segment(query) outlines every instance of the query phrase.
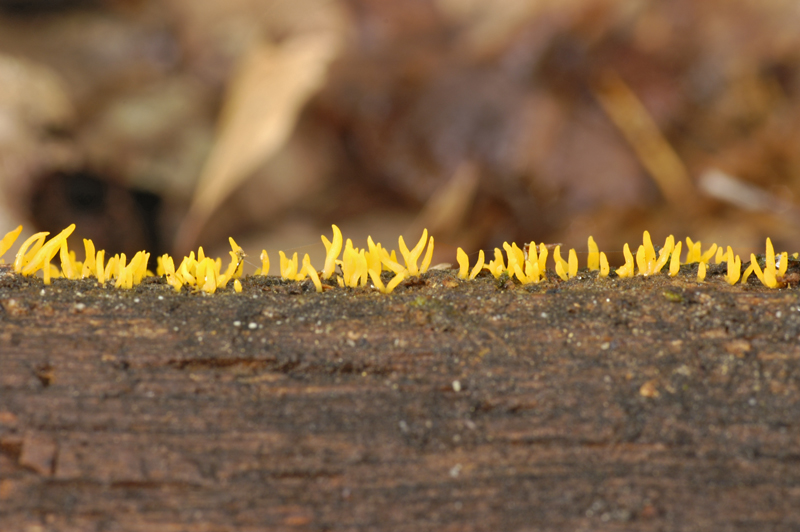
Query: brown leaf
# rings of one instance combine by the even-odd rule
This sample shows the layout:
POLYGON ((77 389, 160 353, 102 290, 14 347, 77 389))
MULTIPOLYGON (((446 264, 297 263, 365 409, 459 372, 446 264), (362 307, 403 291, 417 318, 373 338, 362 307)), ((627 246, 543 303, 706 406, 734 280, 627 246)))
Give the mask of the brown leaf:
POLYGON ((267 43, 257 44, 245 55, 231 84, 221 116, 218 137, 205 165, 187 217, 182 224, 177 243, 179 250, 191 247, 202 228, 219 205, 261 164, 277 151, 284 144, 294 128, 299 113, 306 102, 323 85, 328 64, 338 54, 339 40, 337 35, 323 32, 297 36, 278 46, 267 43))

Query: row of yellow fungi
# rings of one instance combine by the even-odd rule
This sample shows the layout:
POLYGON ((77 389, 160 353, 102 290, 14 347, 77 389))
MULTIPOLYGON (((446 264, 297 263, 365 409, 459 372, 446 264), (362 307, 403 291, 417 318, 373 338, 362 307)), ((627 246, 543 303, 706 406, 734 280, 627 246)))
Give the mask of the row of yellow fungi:
MULTIPOLYGON (((333 225, 333 241, 321 236, 327 254, 323 268, 320 272, 312 266, 307 253, 300 262, 296 252, 290 259, 280 250, 280 275, 283 280, 302 281, 309 278, 318 293, 333 280, 341 287, 365 287, 371 281, 373 287, 383 293, 390 293, 404 280, 425 273, 431 265, 434 243, 425 230, 415 246, 409 250, 401 235, 398 241, 402 265, 395 250, 389 251, 370 237, 366 249, 355 248, 350 239, 344 240, 338 227, 333 225), (385 284, 381 276, 384 271, 394 276, 385 284)), ((66 241, 75 228, 74 224, 47 241, 48 232, 36 233, 26 240, 17 251, 13 265, 14 271, 26 277, 41 273, 46 286, 55 276, 71 279, 96 278, 100 285, 112 280, 116 288, 130 289, 152 274, 147 268, 150 253, 139 251, 128 261, 124 253, 106 259, 104 250, 96 251, 92 241, 84 239, 85 260, 80 263, 66 241), (60 268, 51 263, 59 254, 60 268)), ((715 244, 704 250, 699 242, 686 238, 687 258, 681 263, 682 243, 670 235, 657 253, 647 230, 634 256, 626 243, 623 250, 626 263, 614 271, 619 278, 657 275, 666 267, 670 276, 677 276, 681 264, 698 263, 697 280, 705 280, 707 266, 713 258, 716 264, 727 263, 726 281, 730 284, 746 281, 754 273, 762 284, 770 288, 780 287, 788 266, 789 256, 785 251, 776 256, 771 241, 766 241, 765 268, 761 268, 754 254, 750 254, 750 265, 741 273, 742 261, 729 246, 725 249, 715 244)), ((231 237, 230 261, 223 271, 221 258, 206 257, 202 247, 183 258, 178 267, 167 253, 157 258, 157 275, 165 277, 168 284, 179 292, 184 286, 210 294, 232 282, 235 292, 243 290, 240 282, 245 254, 231 237)), ((518 279, 521 284, 537 283, 546 278, 546 264, 549 253, 548 246, 532 242, 521 248, 514 244, 503 243, 505 258, 500 248, 495 248, 493 259, 487 263, 483 251, 479 251, 476 263, 470 268, 468 256, 460 247, 457 251, 458 277, 465 280, 475 279, 484 269, 496 278, 504 274, 518 279)), ((578 259, 575 249, 569 249, 566 260, 562 257, 560 245, 553 248, 554 269, 557 276, 565 281, 578 276, 578 259)), ((590 235, 586 267, 602 278, 610 274, 609 261, 590 235)), ((22 230, 21 226, 7 234, 0 241, 0 258, 13 245, 22 230)), ((261 267, 253 275, 267 275, 271 263, 266 250, 261 250, 261 267)))

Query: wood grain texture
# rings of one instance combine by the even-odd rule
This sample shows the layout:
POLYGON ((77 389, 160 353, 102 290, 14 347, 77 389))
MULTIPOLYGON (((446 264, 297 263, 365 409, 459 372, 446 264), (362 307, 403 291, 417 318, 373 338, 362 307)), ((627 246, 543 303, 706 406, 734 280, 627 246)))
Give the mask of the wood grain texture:
POLYGON ((728 287, 712 271, 706 284, 664 277, 617 280, 577 279, 525 288, 484 278, 466 284, 437 271, 387 297, 366 291, 309 292, 307 286, 270 280, 245 280, 243 293, 177 294, 162 282, 150 282, 128 291, 99 288, 89 282, 56 281, 42 292, 41 281, 0 277, 0 527, 10 531, 489 530, 796 530, 800 527, 800 404, 798 400, 800 309, 797 290, 769 291, 754 286, 728 287))

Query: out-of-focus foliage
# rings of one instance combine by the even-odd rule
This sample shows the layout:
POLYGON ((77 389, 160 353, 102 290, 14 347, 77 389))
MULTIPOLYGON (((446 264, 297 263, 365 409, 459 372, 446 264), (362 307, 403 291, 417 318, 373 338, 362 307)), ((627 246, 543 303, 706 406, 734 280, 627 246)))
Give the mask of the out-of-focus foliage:
POLYGON ((267 248, 288 233, 314 235, 331 221, 344 221, 351 234, 376 234, 382 219, 405 224, 410 235, 425 225, 437 235, 441 259, 451 261, 457 245, 471 251, 507 240, 558 242, 577 247, 590 232, 605 249, 619 249, 647 226, 657 239, 671 232, 755 249, 767 233, 784 249, 798 249, 796 197, 800 192, 800 8, 789 0, 726 0, 653 2, 596 0, 486 2, 475 0, 219 0, 116 0, 105 2, 56 2, 57 10, 7 10, 0 17, 0 179, 7 229, 29 216, 56 229, 81 218, 77 229, 98 240, 120 213, 169 250, 177 235, 179 251, 224 240, 230 232, 250 231, 250 247, 267 248), (75 192, 72 175, 108 182, 100 199, 75 192), (142 190, 160 199, 157 203, 125 198, 122 190, 142 190))

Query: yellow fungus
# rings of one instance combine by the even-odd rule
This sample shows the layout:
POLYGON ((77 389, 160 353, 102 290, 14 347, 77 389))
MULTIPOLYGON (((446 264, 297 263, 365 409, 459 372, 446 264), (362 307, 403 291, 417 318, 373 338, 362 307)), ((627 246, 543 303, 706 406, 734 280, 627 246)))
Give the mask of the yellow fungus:
POLYGON ((725 251, 722 246, 719 246, 716 251, 715 260, 715 264, 721 264, 721 263, 726 261, 726 255, 725 251))
POLYGON ((669 270, 669 276, 674 277, 679 273, 680 266, 681 264, 680 259, 682 247, 682 242, 678 241, 675 246, 671 254, 669 270))
POLYGON ((307 275, 312 281, 315 287, 317 293, 319 293, 323 291, 320 279, 316 271, 311 264, 309 255, 305 254, 303 258, 302 264, 301 275, 305 276, 307 275))
POLYGON ((494 258, 486 267, 495 278, 499 278, 506 270, 502 253, 499 248, 494 248, 494 258))
POLYGON ((704 253, 702 253, 699 259, 699 262, 708 263, 715 254, 718 247, 716 243, 712 243, 711 247, 704 253))
POLYGON ((554 248, 554 258, 556 270, 557 274, 559 270, 559 265, 561 266, 561 270, 566 274, 568 270, 568 263, 561 257, 560 250, 561 246, 559 245, 554 248))
POLYGON ((65 278, 70 279, 77 279, 79 275, 75 268, 68 249, 66 239, 62 239, 59 252, 61 263, 61 269, 65 278))
POLYGON ((234 291, 237 293, 241 293, 242 291, 242 285, 239 279, 235 279, 234 282, 234 291))
POLYGON ((268 254, 266 250, 262 250, 261 255, 260 253, 260 258, 262 262, 261 271, 261 275, 266 276, 268 275, 270 267, 270 263, 268 254))
POLYGON ((434 236, 430 236, 425 256, 423 258, 422 262, 420 266, 420 273, 426 273, 429 267, 432 260, 434 247, 434 236))
POLYGON ((704 281, 706 274, 707 267, 705 262, 700 262, 698 266, 697 280, 700 282, 704 281))
POLYGON ((16 255, 14 263, 14 271, 17 273, 22 273, 23 267, 26 266, 41 248, 45 239, 49 232, 39 232, 28 238, 20 247, 16 255))
POLYGON ((599 249, 597 245, 592 236, 589 236, 587 243, 588 248, 587 267, 590 271, 595 271, 600 269, 600 262, 599 249))
POLYGON ((2 257, 7 250, 12 246, 17 239, 22 230, 23 226, 19 225, 17 228, 5 234, 5 235, 0 241, 0 257, 2 257))
POLYGON ((650 270, 650 274, 658 274, 663 268, 666 264, 670 257, 675 245, 673 235, 669 235, 665 241, 664 247, 660 250, 658 258, 653 266, 650 270))
POLYGON ((457 247, 457 262, 459 265, 459 271, 457 277, 461 279, 468 279, 469 267, 468 257, 461 247, 457 247))
MULTIPOLYGON (((72 266, 68 251, 66 249, 66 238, 75 230, 75 225, 72 224, 48 241, 34 248, 39 247, 34 255, 33 250, 27 253, 25 259, 27 263, 21 270, 22 275, 31 275, 40 269, 43 270, 44 284, 49 285, 51 276, 50 263, 56 253, 61 252, 61 260, 67 264, 65 272, 65 276, 70 279, 74 278, 72 266)), ((64 266, 62 263, 62 270, 64 270, 64 266)))
POLYGON ((95 275, 98 280, 98 284, 103 285, 105 281, 104 268, 104 264, 105 250, 99 250, 96 254, 94 271, 95 275))
POLYGON ((568 273, 570 278, 577 276, 578 265, 578 261, 576 251, 570 248, 568 256, 568 273))
POLYGON ((778 270, 778 275, 782 277, 785 275, 788 267, 788 252, 782 252, 779 257, 780 263, 778 270))
POLYGON ((620 278, 629 278, 634 276, 634 260, 629 247, 627 243, 625 243, 623 249, 623 253, 626 261, 624 265, 619 268, 615 270, 617 274, 620 278))
POLYGON ((544 243, 540 243, 539 247, 538 258, 538 264, 539 270, 543 275, 546 270, 546 262, 548 255, 548 249, 544 243))
POLYGON ((600 272, 599 277, 604 278, 608 276, 610 270, 609 265, 606 254, 604 252, 600 252, 599 256, 600 268, 600 272))
POLYGON ((555 269, 556 273, 562 280, 567 281, 569 278, 566 271, 565 272, 564 267, 563 265, 564 261, 557 261, 555 265, 555 269))
POLYGON ((420 273, 417 263, 428 238, 427 229, 424 229, 422 236, 413 249, 409 250, 406 245, 401 235, 398 240, 400 251, 404 259, 409 275, 414 276, 418 276, 420 273))
POLYGON ((738 255, 734 257, 733 251, 729 245, 727 251, 727 260, 728 266, 727 271, 726 280, 730 285, 734 285, 741 278, 741 260, 738 255))
POLYGON ((525 274, 521 265, 515 261, 510 264, 508 272, 511 277, 516 276, 522 284, 528 284, 528 279, 526 274, 525 274))
POLYGON ((505 241, 502 246, 505 249, 508 261, 507 262, 507 271, 512 275, 515 265, 519 265, 521 269, 524 265, 525 259, 523 250, 518 247, 515 243, 509 244, 505 241))
POLYGON ((85 259, 81 271, 81 278, 87 278, 96 275, 95 264, 96 266, 96 253, 94 243, 89 239, 83 239, 85 251, 85 259))
MULTIPOLYGON (((755 254, 751 253, 750 258, 750 267, 747 269, 756 275, 760 282, 766 286, 766 283, 764 278, 764 274, 760 266, 757 261, 755 254)), ((750 276, 748 274, 746 270, 746 276, 750 276)), ((746 278, 742 281, 746 280, 746 278)))
POLYGON ((326 250, 326 257, 322 273, 322 279, 329 279, 335 272, 336 261, 342 249, 343 240, 341 231, 339 229, 336 225, 332 225, 333 235, 333 242, 329 241, 324 235, 321 238, 326 250))
POLYGON ((645 255, 646 255, 644 246, 640 245, 635 256, 635 260, 637 267, 639 271, 639 275, 643 275, 645 276, 649 274, 648 266, 646 260, 645 255))
POLYGON ((475 279, 480 272, 483 268, 485 259, 483 250, 479 250, 478 260, 469 275, 469 279, 471 280, 475 279))

